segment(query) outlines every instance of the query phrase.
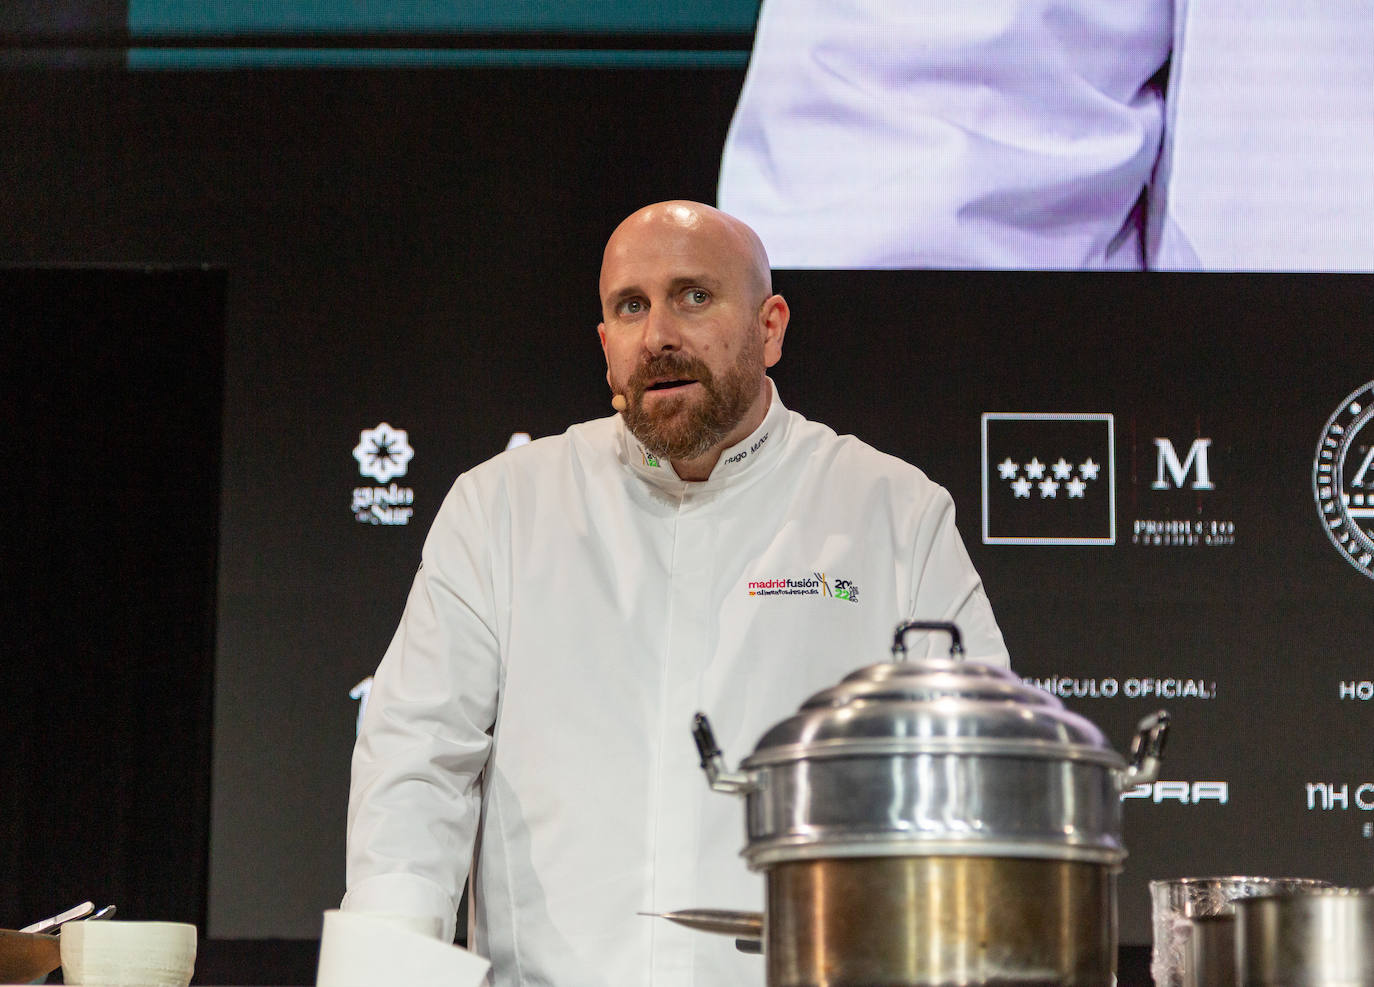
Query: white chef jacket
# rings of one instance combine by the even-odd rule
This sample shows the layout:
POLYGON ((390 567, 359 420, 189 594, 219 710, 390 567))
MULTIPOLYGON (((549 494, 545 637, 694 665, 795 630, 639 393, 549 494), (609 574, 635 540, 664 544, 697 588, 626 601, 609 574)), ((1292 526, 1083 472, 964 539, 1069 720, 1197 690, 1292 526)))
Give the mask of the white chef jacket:
POLYGON ((718 204, 759 231, 775 267, 1251 270, 1374 271, 1374 11, 1367 0, 983 0, 973 5, 924 0, 763 0, 751 62, 722 156, 718 204), (1168 65, 1167 103, 1159 84, 1168 65))
MULTIPOLYGON (((689 907, 762 908, 763 882, 738 857, 744 843, 744 803, 708 789, 689 730, 695 711, 706 711, 731 766, 748 754, 764 731, 854 668, 888 659, 892 629, 904 618, 955 620, 971 657, 1005 665, 1008 656, 985 595, 954 525, 952 499, 916 468, 786 410, 774 392, 766 419, 751 436, 725 451, 708 481, 684 482, 629 435, 619 416, 593 421, 498 456, 458 478, 433 524, 401 623, 376 675, 353 760, 345 908, 431 916, 451 937, 459 895, 475 850, 472 947, 492 959, 493 984, 574 987, 713 987, 764 982, 762 959, 736 952, 731 938, 698 933, 637 914, 689 907)), ((911 641, 915 653, 944 654, 948 640, 931 634, 911 641)))

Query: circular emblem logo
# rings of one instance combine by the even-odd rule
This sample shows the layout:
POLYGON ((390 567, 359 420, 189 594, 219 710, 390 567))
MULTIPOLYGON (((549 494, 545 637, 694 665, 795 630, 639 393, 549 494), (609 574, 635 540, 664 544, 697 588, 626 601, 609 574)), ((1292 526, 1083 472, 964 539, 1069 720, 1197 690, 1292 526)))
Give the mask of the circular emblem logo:
POLYGON ((1327 422, 1318 446, 1313 471, 1313 488, 1317 504, 1328 538, 1353 566, 1370 578, 1374 578, 1374 424, 1374 380, 1349 395, 1327 422))

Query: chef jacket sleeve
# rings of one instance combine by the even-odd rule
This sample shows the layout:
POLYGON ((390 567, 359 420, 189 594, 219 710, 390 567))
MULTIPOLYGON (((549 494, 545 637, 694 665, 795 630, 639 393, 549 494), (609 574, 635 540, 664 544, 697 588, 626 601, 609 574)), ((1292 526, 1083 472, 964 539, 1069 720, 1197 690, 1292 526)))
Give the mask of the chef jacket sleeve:
MULTIPOLYGON (((955 525, 955 510, 952 498, 943 488, 937 487, 931 502, 922 514, 913 548, 911 567, 913 578, 908 619, 953 621, 960 628, 967 659, 1007 667, 1010 663, 1007 650, 981 582, 955 525)), ((913 632, 908 643, 914 654, 941 658, 948 654, 949 643, 945 635, 929 634, 919 639, 913 632)))
POLYGON ((722 155, 717 205, 753 226, 766 245, 774 267, 1139 268, 1143 262, 1136 207, 1155 165, 1163 129, 1163 96, 1156 78, 1172 44, 1172 0, 980 0, 975 5, 926 0, 763 0, 748 72, 722 155))
POLYGON ((481 805, 481 775, 490 751, 500 672, 498 633, 485 520, 470 487, 460 478, 446 499, 427 538, 401 623, 376 673, 353 756, 348 819, 346 909, 437 918, 444 941, 453 941, 457 907, 471 858, 481 805))

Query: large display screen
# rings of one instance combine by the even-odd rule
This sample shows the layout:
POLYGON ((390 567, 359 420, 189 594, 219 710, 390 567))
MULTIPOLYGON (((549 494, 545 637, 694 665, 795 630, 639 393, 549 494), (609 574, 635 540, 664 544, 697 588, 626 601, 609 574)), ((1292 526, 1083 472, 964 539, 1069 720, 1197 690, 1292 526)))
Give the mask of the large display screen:
MULTIPOLYGON (((570 4, 462 2, 380 3, 127 0, 123 41, 129 66, 140 69, 384 66, 749 66, 732 125, 721 151, 719 204, 758 228, 780 268, 1112 269, 1198 271, 1374 271, 1374 182, 1369 181, 1374 140, 1374 19, 1357 0, 1319 4, 1165 0, 992 0, 971 11, 935 1, 860 0, 840 6, 825 0, 736 0, 667 4, 614 0, 570 4)), ((38 9, 0 19, 59 39, 105 33, 118 4, 91 2, 58 17, 38 9)))

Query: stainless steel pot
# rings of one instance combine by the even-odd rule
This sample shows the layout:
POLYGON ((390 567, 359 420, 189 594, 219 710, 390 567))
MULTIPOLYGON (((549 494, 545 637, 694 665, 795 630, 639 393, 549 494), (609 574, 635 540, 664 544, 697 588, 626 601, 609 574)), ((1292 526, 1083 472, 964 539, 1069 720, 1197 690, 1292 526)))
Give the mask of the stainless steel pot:
POLYGON ((1327 888, 1302 892, 1251 898, 1236 902, 1235 937, 1236 982, 1243 987, 1368 987, 1374 983, 1374 889, 1327 888))
POLYGON ((1114 977, 1116 949, 1116 874, 1126 854, 1121 842, 1121 792, 1156 778, 1169 716, 1161 711, 1141 721, 1130 766, 1108 746, 1099 730, 1048 693, 1024 684, 1009 670, 963 661, 960 634, 953 624, 917 622, 898 627, 891 661, 862 668, 808 700, 797 713, 770 729, 736 772, 727 771, 705 717, 698 714, 695 732, 704 770, 713 789, 745 796, 748 841, 743 854, 750 868, 765 873, 767 888, 764 946, 769 987, 835 987, 841 985, 1049 984, 1102 986, 1114 977), (945 631, 953 640, 949 659, 906 661, 905 637, 916 629, 945 631))

